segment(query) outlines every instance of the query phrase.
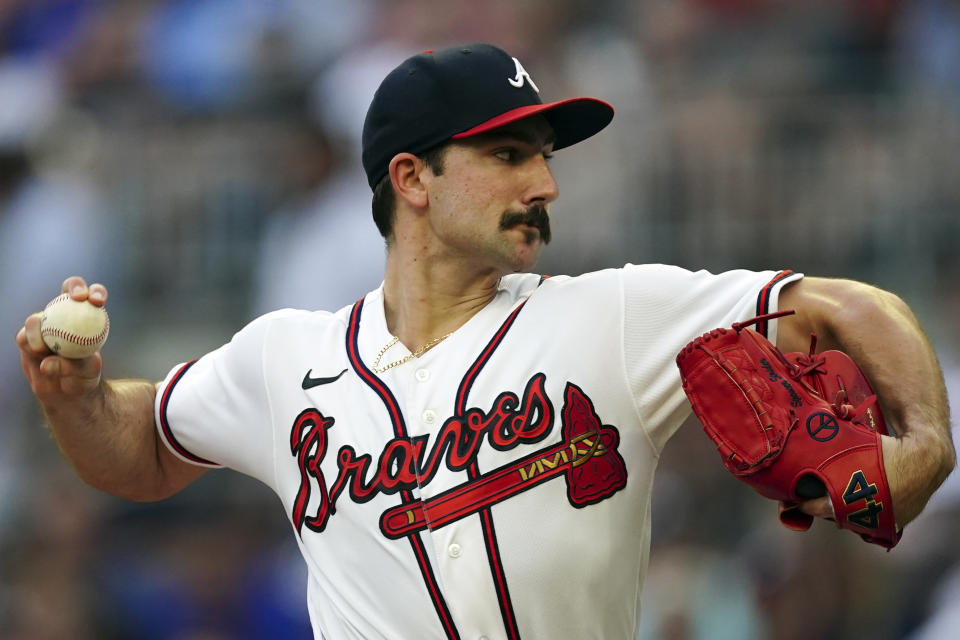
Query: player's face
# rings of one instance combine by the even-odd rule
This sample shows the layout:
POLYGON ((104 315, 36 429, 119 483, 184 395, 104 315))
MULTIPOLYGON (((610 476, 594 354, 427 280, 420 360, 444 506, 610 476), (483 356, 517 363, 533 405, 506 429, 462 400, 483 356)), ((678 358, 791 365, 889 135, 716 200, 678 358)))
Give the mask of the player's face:
POLYGON ((543 245, 550 240, 548 205, 558 197, 558 188, 547 162, 553 148, 553 131, 542 117, 524 119, 488 133, 453 143, 444 157, 443 175, 433 177, 430 192, 430 204, 433 228, 439 238, 464 259, 474 259, 504 273, 531 270, 543 245))

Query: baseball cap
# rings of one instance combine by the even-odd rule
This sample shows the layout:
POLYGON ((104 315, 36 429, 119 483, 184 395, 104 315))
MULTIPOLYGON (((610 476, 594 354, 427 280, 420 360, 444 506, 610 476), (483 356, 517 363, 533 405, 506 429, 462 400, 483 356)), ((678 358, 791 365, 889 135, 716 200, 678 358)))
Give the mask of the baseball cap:
POLYGON ((581 97, 546 103, 541 100, 538 87, 519 61, 501 49, 489 44, 477 43, 424 52, 407 59, 389 73, 377 89, 367 113, 362 134, 362 161, 371 189, 387 174, 390 161, 398 152, 421 153, 448 140, 470 137, 536 114, 542 114, 554 130, 556 137, 554 149, 560 149, 584 140, 603 129, 613 118, 613 107, 597 98, 581 97))

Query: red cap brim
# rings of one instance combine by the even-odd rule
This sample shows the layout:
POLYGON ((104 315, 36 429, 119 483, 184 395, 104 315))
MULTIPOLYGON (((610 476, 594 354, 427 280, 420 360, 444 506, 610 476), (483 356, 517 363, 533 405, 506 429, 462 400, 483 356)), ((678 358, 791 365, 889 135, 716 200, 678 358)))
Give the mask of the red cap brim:
POLYGON ((452 139, 461 139, 485 133, 506 125, 541 113, 553 128, 556 138, 554 149, 559 149, 579 142, 597 133, 609 124, 614 114, 614 108, 604 101, 587 97, 578 97, 550 103, 523 106, 505 112, 469 129, 453 135, 452 139))

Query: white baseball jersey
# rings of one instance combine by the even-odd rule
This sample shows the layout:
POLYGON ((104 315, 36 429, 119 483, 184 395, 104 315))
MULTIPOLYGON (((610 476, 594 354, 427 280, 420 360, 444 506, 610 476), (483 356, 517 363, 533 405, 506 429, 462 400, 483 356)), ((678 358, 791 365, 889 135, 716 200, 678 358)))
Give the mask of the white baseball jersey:
MULTIPOLYGON (((690 412, 674 358, 687 341, 710 329, 774 310, 780 288, 799 273, 734 271, 717 275, 661 265, 627 266, 574 277, 505 276, 491 303, 433 349, 379 375, 371 370, 378 353, 392 338, 386 326, 381 289, 336 313, 283 310, 257 318, 220 349, 173 369, 159 391, 155 417, 165 443, 181 459, 200 465, 228 467, 262 480, 280 496, 309 571, 308 606, 316 638, 605 638, 635 639, 649 548, 652 479, 662 447, 690 412)), ((384 354, 384 364, 410 353, 399 343, 384 354)))

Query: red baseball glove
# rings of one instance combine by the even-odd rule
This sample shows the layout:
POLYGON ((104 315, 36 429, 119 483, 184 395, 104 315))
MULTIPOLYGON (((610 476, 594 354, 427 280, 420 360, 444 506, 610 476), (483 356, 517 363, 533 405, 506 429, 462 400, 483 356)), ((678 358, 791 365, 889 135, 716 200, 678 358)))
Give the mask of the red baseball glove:
POLYGON ((784 311, 733 324, 732 329, 718 328, 692 341, 677 356, 683 387, 707 435, 714 441, 728 471, 766 497, 780 501, 780 521, 794 530, 808 530, 814 518, 798 510, 798 502, 828 494, 832 503, 837 526, 858 532, 865 541, 891 548, 899 542, 883 460, 880 434, 889 434, 872 388, 855 362, 842 351, 815 353, 816 339, 813 335, 809 354, 783 353, 748 325, 793 313, 784 311))

